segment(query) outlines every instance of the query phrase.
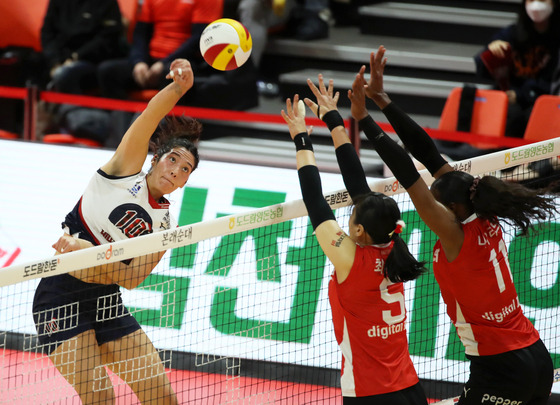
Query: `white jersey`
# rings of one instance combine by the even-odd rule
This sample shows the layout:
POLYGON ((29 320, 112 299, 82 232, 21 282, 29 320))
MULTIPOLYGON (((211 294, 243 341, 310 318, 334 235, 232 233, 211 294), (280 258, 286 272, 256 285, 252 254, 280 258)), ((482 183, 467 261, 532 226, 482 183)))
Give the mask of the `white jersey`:
POLYGON ((149 192, 145 173, 141 172, 135 175, 124 177, 109 176, 100 169, 92 177, 77 206, 66 216, 64 224, 72 235, 77 233, 80 238, 88 240, 95 245, 99 245, 168 229, 177 224, 170 218, 169 203, 163 196, 159 201, 155 201, 149 192))

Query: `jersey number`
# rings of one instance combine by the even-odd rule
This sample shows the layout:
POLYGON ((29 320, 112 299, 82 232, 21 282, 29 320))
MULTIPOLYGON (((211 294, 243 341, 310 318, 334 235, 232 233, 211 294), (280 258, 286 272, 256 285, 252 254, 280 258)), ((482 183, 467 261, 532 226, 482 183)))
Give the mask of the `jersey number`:
MULTIPOLYGON (((491 249, 489 261, 493 264, 496 277, 499 289, 501 294, 504 290, 505 292, 506 287, 504 279, 504 269, 501 268, 498 260, 498 256, 495 249, 491 249)), ((500 240, 499 245, 499 249, 500 253, 503 258, 502 263, 505 263, 505 267, 507 268, 509 276, 512 282, 513 280, 509 263, 505 243, 503 240, 500 240)))
POLYGON ((138 216, 137 212, 131 210, 127 210, 125 214, 114 225, 121 230, 128 238, 136 237, 148 233, 152 233, 152 229, 151 224, 142 218, 138 216))
POLYGON ((389 293, 388 287, 391 283, 389 279, 384 278, 380 284, 379 288, 380 288, 381 297, 386 303, 390 304, 398 302, 400 306, 400 312, 396 315, 392 315, 392 310, 383 310, 382 315, 384 322, 390 325, 399 323, 403 321, 405 316, 405 308, 404 295, 400 292, 392 293, 394 294, 389 293))

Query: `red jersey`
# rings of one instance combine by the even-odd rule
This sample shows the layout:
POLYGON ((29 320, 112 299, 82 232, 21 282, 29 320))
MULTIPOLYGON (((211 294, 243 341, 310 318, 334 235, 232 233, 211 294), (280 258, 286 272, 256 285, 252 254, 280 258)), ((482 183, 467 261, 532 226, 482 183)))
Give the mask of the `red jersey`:
POLYGON ((384 248, 375 246, 357 247, 353 265, 349 275, 340 285, 334 272, 329 285, 329 297, 335 334, 342 353, 341 382, 342 396, 357 397, 374 395, 398 391, 416 384, 419 380, 409 354, 405 323, 406 316, 403 283, 394 283, 383 277, 382 271, 386 259, 392 249, 392 244, 384 248))
POLYGON ((223 0, 144 0, 138 20, 140 22, 153 24, 153 32, 150 43, 150 56, 155 59, 160 59, 164 58, 173 52, 181 45, 190 38, 191 34, 192 24, 207 24, 222 17, 223 13, 223 0))
POLYGON ((447 308, 447 312, 453 323, 468 355, 493 355, 526 347, 539 340, 539 334, 532 324, 523 314, 513 280, 508 260, 507 252, 500 225, 479 218, 474 214, 463 222, 464 241, 458 257, 452 262, 448 262, 439 239, 434 246, 433 266, 436 279, 440 287, 442 296, 447 308))

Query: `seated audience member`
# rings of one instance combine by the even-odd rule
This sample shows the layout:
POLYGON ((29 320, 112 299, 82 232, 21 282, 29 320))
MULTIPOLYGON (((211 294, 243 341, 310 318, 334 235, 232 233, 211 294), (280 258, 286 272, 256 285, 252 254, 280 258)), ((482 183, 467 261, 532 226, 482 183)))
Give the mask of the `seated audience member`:
POLYGON ((162 89, 166 83, 165 77, 173 60, 179 58, 188 59, 195 73, 195 82, 191 91, 182 98, 180 104, 239 110, 251 108, 258 104, 258 96, 256 88, 256 74, 254 66, 250 62, 232 71, 222 72, 211 68, 202 58, 199 48, 199 42, 202 31, 211 22, 223 17, 224 0, 194 0, 190 1, 162 0, 144 0, 134 30, 131 48, 128 58, 106 61, 99 67, 98 76, 103 96, 127 100, 130 91, 148 89, 162 89))
POLYGON ((487 47, 475 57, 477 72, 478 76, 494 79, 497 88, 506 91, 509 99, 508 114, 506 128, 506 136, 523 137, 526 126, 535 101, 541 95, 550 93, 553 74, 559 56, 560 40, 560 0, 522 0, 518 14, 517 22, 509 26, 497 33, 487 47))
POLYGON ((81 94, 97 89, 96 74, 97 65, 105 60, 122 56, 126 52, 124 47, 125 41, 122 26, 120 9, 117 0, 82 0, 78 1, 50 0, 41 30, 41 44, 43 53, 50 75, 49 89, 66 93, 81 94))
POLYGON ((261 66, 262 57, 267 45, 269 35, 277 34, 304 41, 328 38, 330 26, 334 22, 328 0, 304 0, 298 3, 294 0, 239 0, 236 14, 239 20, 251 33, 253 44, 251 59, 258 72, 258 90, 261 95, 272 97, 278 96, 279 90, 275 77, 271 77, 269 72, 265 71, 261 66))
POLYGON ((554 95, 560 96, 560 54, 559 56, 553 76, 553 79, 551 87, 551 94, 554 95))

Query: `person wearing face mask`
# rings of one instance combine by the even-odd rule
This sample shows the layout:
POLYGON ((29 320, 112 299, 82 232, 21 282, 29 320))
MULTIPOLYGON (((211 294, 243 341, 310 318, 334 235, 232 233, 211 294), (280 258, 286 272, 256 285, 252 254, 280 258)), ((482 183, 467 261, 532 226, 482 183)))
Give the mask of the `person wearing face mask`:
POLYGON ((560 45, 560 0, 523 0, 520 5, 517 22, 505 28, 496 34, 486 48, 474 57, 478 78, 488 78, 494 81, 496 88, 507 92, 509 104, 506 128, 506 136, 522 138, 535 101, 540 95, 550 94, 554 71, 558 62, 560 45))

